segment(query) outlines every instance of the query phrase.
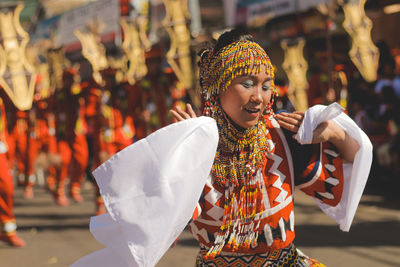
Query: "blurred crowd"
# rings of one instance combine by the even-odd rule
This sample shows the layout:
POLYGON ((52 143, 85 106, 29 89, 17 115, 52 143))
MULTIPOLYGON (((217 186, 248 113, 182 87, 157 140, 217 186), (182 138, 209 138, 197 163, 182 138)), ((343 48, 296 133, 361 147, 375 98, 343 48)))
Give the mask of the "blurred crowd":
POLYGON ((99 85, 92 77, 83 81, 81 73, 86 71, 75 66, 65 69, 62 75, 62 87, 49 94, 47 90, 40 90, 40 77, 37 82, 37 91, 34 96, 33 105, 30 110, 22 111, 17 109, 2 89, 0 92, 0 112, 1 116, 0 127, 0 161, 1 165, 0 178, 0 230, 0 239, 13 246, 21 247, 26 244, 17 236, 15 218, 12 210, 14 185, 22 187, 26 199, 34 198, 35 184, 44 184, 58 206, 68 206, 71 200, 78 203, 83 201, 81 190, 84 181, 89 180, 93 184, 96 210, 92 213, 98 215, 105 212, 104 204, 95 181, 90 173, 98 166, 119 151, 156 130, 171 123, 173 118, 167 111, 179 105, 185 108, 185 103, 190 103, 187 92, 179 82, 169 66, 165 64, 165 53, 159 49, 154 49, 146 54, 148 72, 146 77, 132 85, 124 81, 118 81, 116 70, 111 68, 106 69, 101 72, 103 83, 99 85))
POLYGON ((399 62, 396 63, 395 58, 385 42, 381 41, 377 45, 380 51, 380 55, 377 81, 370 84, 359 78, 353 78, 349 84, 349 102, 348 109, 349 113, 354 120, 368 135, 374 147, 374 159, 372 172, 370 176, 376 179, 385 179, 394 186, 395 179, 394 178, 400 174, 400 107, 400 73, 399 62))
POLYGON ((330 80, 328 76, 328 69, 326 57, 320 57, 316 68, 310 67, 308 98, 309 107, 318 104, 328 104, 335 101, 343 106, 348 114, 369 137, 374 147, 374 158, 373 165, 370 177, 374 179, 380 179, 385 178, 388 182, 393 181, 394 183, 394 178, 400 174, 400 134, 399 130, 400 124, 400 65, 398 51, 389 49, 385 41, 381 41, 376 44, 380 52, 379 65, 377 72, 377 80, 374 82, 366 82, 357 70, 352 64, 337 64, 333 66, 333 70, 330 80))

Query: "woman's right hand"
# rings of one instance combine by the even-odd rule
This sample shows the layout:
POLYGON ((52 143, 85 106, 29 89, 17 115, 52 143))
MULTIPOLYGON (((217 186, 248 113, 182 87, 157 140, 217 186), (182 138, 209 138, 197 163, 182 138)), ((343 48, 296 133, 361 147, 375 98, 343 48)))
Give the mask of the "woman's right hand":
POLYGON ((186 104, 187 112, 182 110, 179 106, 176 106, 176 111, 172 109, 171 108, 170 112, 174 118, 178 121, 182 121, 186 119, 195 118, 197 117, 191 105, 190 104, 186 104))

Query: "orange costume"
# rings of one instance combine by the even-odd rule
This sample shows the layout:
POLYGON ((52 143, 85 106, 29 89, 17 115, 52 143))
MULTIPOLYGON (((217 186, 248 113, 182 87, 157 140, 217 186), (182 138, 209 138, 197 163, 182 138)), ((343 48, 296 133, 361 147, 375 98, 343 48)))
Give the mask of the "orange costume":
MULTIPOLYGON (((94 136, 94 151, 99 153, 95 157, 93 169, 97 167, 107 159, 123 149, 133 143, 133 138, 135 134, 135 129, 133 119, 131 115, 127 115, 128 104, 127 101, 126 91, 115 83, 114 72, 110 69, 103 73, 106 80, 106 88, 108 89, 103 92, 101 100, 97 103, 101 106, 100 111, 101 117, 97 119, 99 127, 94 132, 99 134, 94 136)), ((96 183, 96 214, 101 214, 105 212, 104 203, 100 195, 100 193, 96 183)))
MULTIPOLYGON (((51 152, 60 155, 61 159, 59 165, 50 167, 50 173, 55 177, 57 184, 55 194, 57 204, 64 206, 68 205, 68 200, 65 195, 65 188, 67 176, 70 178, 69 191, 71 197, 77 202, 81 202, 82 198, 80 194, 81 184, 84 179, 84 175, 88 162, 88 148, 86 139, 87 127, 84 114, 84 99, 78 94, 71 93, 71 84, 67 85, 60 91, 56 92, 53 98, 53 102, 55 121, 56 144, 51 147, 51 152)), ((70 73, 66 73, 63 78, 71 78, 65 75, 71 75, 70 73)))
POLYGON ((100 134, 103 124, 103 118, 100 109, 101 105, 102 89, 92 80, 89 81, 84 83, 83 82, 82 86, 85 98, 85 108, 84 113, 88 128, 87 135, 86 136, 89 148, 89 159, 88 172, 91 178, 95 191, 95 196, 96 214, 101 214, 105 212, 104 203, 100 196, 99 189, 93 177, 91 177, 91 172, 101 164, 100 154, 101 152, 101 141, 100 134))
POLYGON ((101 151, 106 153, 111 156, 123 149, 132 143, 135 132, 133 117, 130 115, 125 115, 127 110, 124 107, 129 105, 124 102, 128 98, 125 97, 125 90, 121 88, 111 84, 110 91, 106 93, 110 98, 108 102, 103 104, 101 108, 104 122, 104 126, 102 129, 100 137, 101 143, 101 151))
POLYGON ((6 153, 8 149, 7 144, 7 122, 5 114, 5 110, 2 98, 0 98, 0 240, 4 241, 13 246, 20 247, 25 246, 25 242, 17 236, 16 231, 16 223, 15 218, 13 212, 13 197, 14 193, 13 180, 10 171, 7 158, 6 153))
POLYGON ((33 198, 33 188, 35 181, 35 173, 34 165, 37 154, 36 134, 33 125, 35 120, 33 111, 22 111, 18 110, 15 115, 16 115, 16 122, 14 126, 12 134, 15 145, 15 156, 16 164, 18 172, 18 184, 24 186, 24 198, 33 198))
POLYGON ((93 81, 92 81, 82 83, 82 91, 84 92, 85 102, 85 119, 87 123, 87 138, 89 147, 90 157, 90 161, 89 166, 90 170, 95 169, 100 163, 99 155, 100 151, 100 140, 99 138, 100 134, 100 130, 102 123, 102 117, 100 113, 101 99, 102 91, 97 87, 93 81))
POLYGON ((133 118, 135 130, 135 139, 138 140, 146 137, 148 133, 148 127, 146 119, 144 115, 144 111, 145 103, 144 93, 140 84, 136 83, 133 85, 125 84, 125 89, 127 92, 128 104, 129 102, 127 113, 133 118))

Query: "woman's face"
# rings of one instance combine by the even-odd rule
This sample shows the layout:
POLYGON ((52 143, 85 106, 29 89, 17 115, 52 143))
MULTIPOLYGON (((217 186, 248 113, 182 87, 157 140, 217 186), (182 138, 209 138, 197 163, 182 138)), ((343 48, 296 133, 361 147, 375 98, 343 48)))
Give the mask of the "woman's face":
POLYGON ((225 90, 220 92, 220 99, 221 107, 233 122, 238 126, 244 128, 249 128, 255 125, 270 101, 272 93, 271 87, 272 77, 267 74, 265 66, 261 66, 261 72, 258 74, 251 74, 235 78, 229 86, 225 90))

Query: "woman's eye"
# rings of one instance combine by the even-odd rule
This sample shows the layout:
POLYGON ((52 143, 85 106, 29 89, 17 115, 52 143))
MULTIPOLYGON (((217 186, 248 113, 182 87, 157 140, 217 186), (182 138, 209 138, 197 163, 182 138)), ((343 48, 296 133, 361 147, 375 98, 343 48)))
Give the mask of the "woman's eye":
POLYGON ((270 88, 270 84, 265 84, 267 85, 263 85, 262 89, 265 91, 269 90, 270 88))
POLYGON ((251 88, 253 85, 254 84, 250 81, 245 81, 241 83, 245 88, 251 88))

